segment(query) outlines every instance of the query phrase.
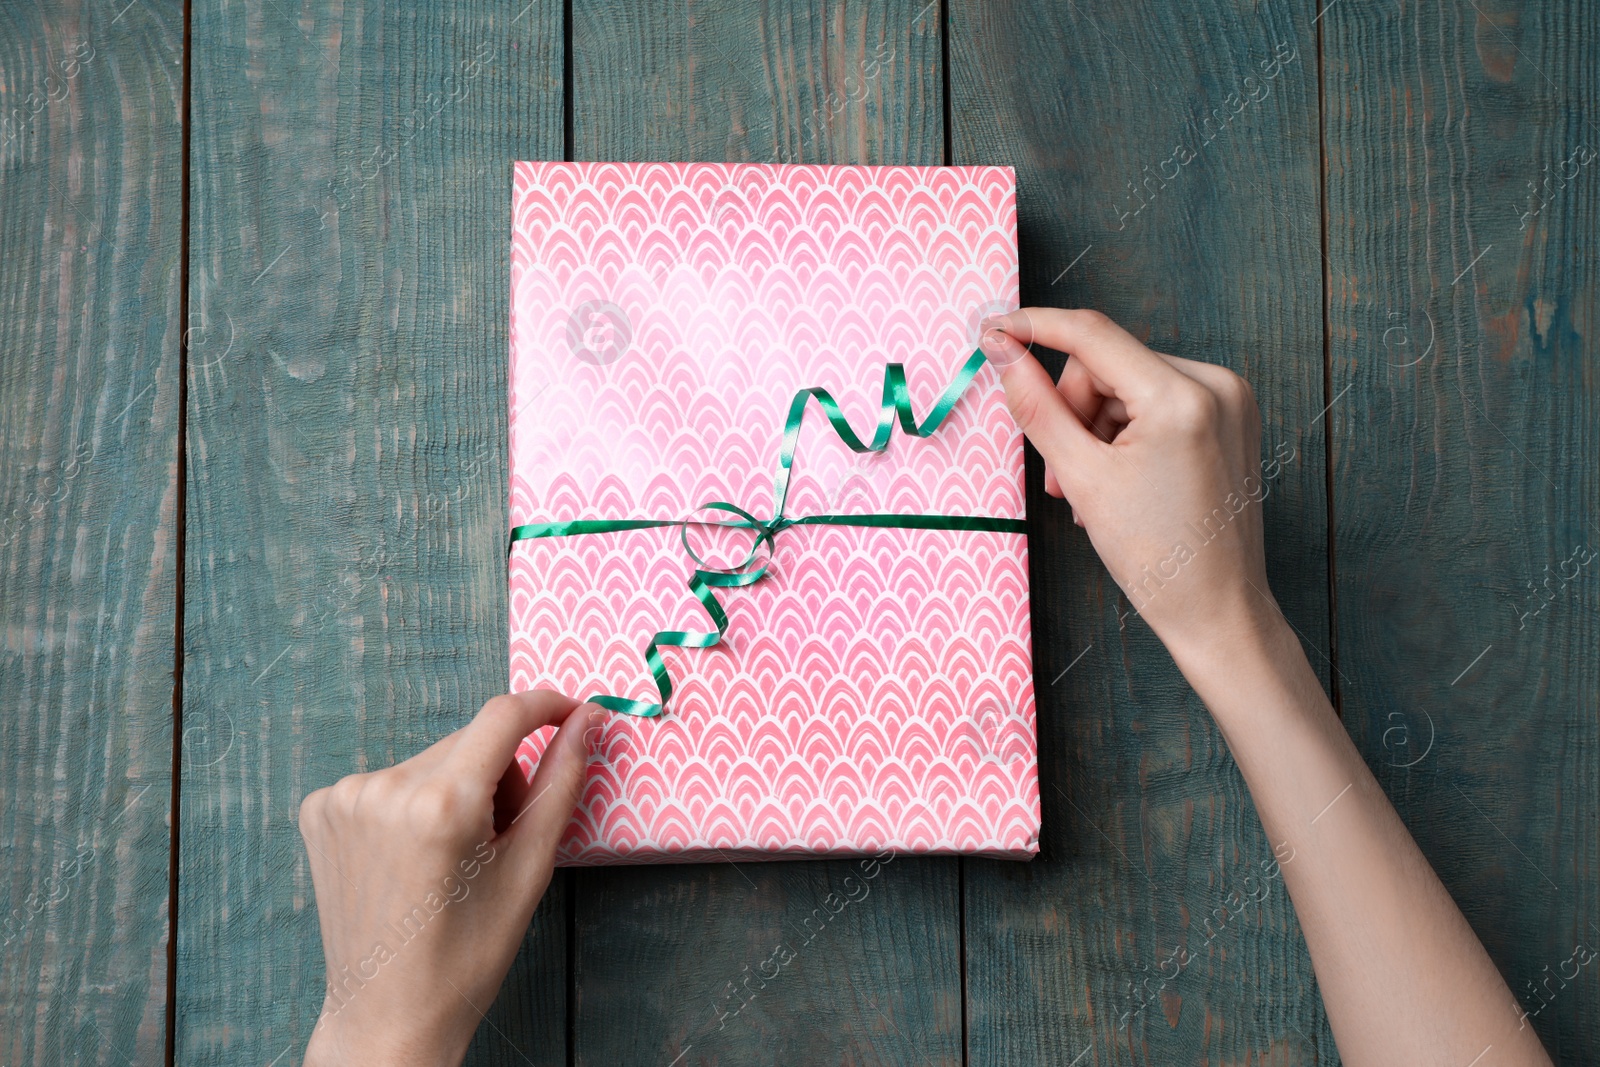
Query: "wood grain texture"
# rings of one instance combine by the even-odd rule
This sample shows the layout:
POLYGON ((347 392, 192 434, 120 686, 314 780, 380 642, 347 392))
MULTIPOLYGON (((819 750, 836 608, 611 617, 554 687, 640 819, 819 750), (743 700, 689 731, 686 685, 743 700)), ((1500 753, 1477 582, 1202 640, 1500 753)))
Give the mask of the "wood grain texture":
POLYGON ((115 23, 115 9, 50 3, 0 8, 0 781, 0 1064, 160 1062, 165 1048, 176 547, 180 306, 182 5, 154 0, 115 23))
MULTIPOLYGON (((304 794, 347 774, 400 761, 463 724, 507 684, 506 459, 510 191, 513 160, 562 155, 562 16, 559 4, 521 0, 442 5, 228 2, 195 6, 192 25, 193 95, 186 601, 177 1053, 183 1064, 297 1062, 323 1001, 322 963, 312 889, 294 814, 304 794)), ((472 1055, 475 1063, 565 1062, 565 900, 559 879, 472 1055)))
MULTIPOLYGON (((1318 155, 1317 53, 1312 9, 1303 4, 1098 5, 952 0, 949 25, 953 163, 1011 163, 1019 170, 1023 304, 1098 307, 1160 351, 1231 366, 1254 383, 1262 414, 1266 482, 1265 522, 1272 589, 1326 680, 1330 672, 1322 409, 1324 405, 1318 155)), ((1222 738, 1156 638, 1131 610, 1064 505, 1042 493, 1042 464, 1030 449, 1028 497, 1044 822, 1041 857, 1028 866, 968 861, 965 902, 970 1064, 1311 1064, 1336 1059, 1306 952, 1281 882, 1263 882, 1261 864, 1273 854, 1222 738), (1271 889, 1259 905, 1238 900, 1271 889)))
MULTIPOLYGON (((400 5, 234 0, 194 7, 189 307, 181 306, 183 5, 142 0, 130 6, 0 8, 0 998, 0 1064, 159 1062, 164 1055, 174 602, 185 600, 177 1057, 184 1063, 296 1063, 323 995, 315 909, 293 811, 310 788, 406 757, 462 722, 505 682, 505 391, 510 161, 562 155, 563 11, 548 0, 413 10, 400 5), (187 516, 178 515, 179 338, 189 346, 187 516), (178 522, 187 521, 186 593, 174 587, 178 522)), ((1558 1063, 1600 1058, 1600 966, 1571 970, 1576 946, 1600 950, 1600 557, 1600 533, 1594 355, 1600 202, 1600 14, 1486 0, 1316 5, 1203 3, 1191 8, 949 0, 953 161, 1018 167, 1026 303, 1100 306, 1166 351, 1231 364, 1257 385, 1268 457, 1284 447, 1266 516, 1274 591, 1341 701, 1347 724, 1510 983, 1558 1063), (1336 632, 1330 636, 1325 491, 1333 487, 1336 632), (1260 67, 1282 41, 1297 53, 1269 80, 1260 67), (1332 365, 1323 385, 1323 299, 1332 365)), ((1337 1063, 1287 897, 1215 916, 1271 851, 1211 722, 1106 575, 1029 458, 1045 852, 1030 865, 945 861, 894 860, 821 932, 806 923, 856 864, 788 863, 584 872, 557 880, 469 1063, 765 1063, 1337 1063), (745 984, 779 942, 796 951, 777 981, 745 984), (1161 962, 1179 945, 1198 958, 1167 979, 1161 962)), ((939 3, 574 3, 575 158, 944 163, 939 3)))
POLYGON ((1600 951, 1600 561, 1580 562, 1600 551, 1600 409, 1596 389, 1600 262, 1600 9, 1476 1, 1333 7, 1325 19, 1332 387, 1351 392, 1331 413, 1338 619, 1346 721, 1422 847, 1501 969, 1522 1007, 1505 1006, 1509 1027, 1524 1010, 1558 1063, 1600 1061, 1600 965, 1580 966, 1573 949, 1600 951))
MULTIPOLYGON (((880 869, 867 896, 824 924, 812 917, 859 867, 853 862, 747 864, 580 871, 574 885, 576 908, 574 1053, 577 1064, 957 1064, 962 1060, 958 861, 900 858, 880 869), (759 973, 781 943, 795 955, 779 966, 778 978, 763 982, 759 973)), ((643 4, 578 0, 573 4, 573 152, 576 159, 937 164, 944 161, 938 5, 921 2, 804 4, 743 2, 643 4)))

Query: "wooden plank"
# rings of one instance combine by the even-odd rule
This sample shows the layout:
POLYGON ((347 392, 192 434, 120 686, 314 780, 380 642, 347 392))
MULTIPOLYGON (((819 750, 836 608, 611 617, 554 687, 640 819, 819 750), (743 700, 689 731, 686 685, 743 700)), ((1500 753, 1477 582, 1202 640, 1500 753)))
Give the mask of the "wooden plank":
MULTIPOLYGON (((506 423, 511 162, 562 155, 562 15, 560 5, 520 0, 425 6, 234 0, 194 9, 190 399, 177 1055, 185 1064, 294 1062, 322 1006, 322 963, 311 883, 293 818, 301 797, 349 772, 392 764, 460 726, 507 684, 506 423)), ((535 920, 533 935, 473 1052, 476 1063, 565 1062, 565 902, 560 879, 535 920)))
POLYGON ((1600 1061, 1600 968, 1581 965, 1600 945, 1600 557, 1597 469, 1600 423, 1593 335, 1600 318, 1600 63, 1600 10, 1476 0, 1461 4, 1333 7, 1323 21, 1327 62, 1328 233, 1332 385, 1349 396, 1331 411, 1338 623, 1346 722, 1559 1064, 1600 1061))
MULTIPOLYGON (((900 858, 880 869, 867 897, 851 905, 812 939, 801 924, 858 866, 851 860, 580 871, 576 880, 574 1061, 580 1064, 842 1063, 953 1064, 962 1060, 957 862, 900 858), (781 941, 795 953, 774 981, 763 983, 758 973, 781 941)), ((939 8, 922 0, 870 5, 726 2, 705 6, 681 1, 667 4, 579 2, 573 5, 573 158, 938 164, 943 161, 939 8)))
MULTIPOLYGON (((1316 37, 1308 4, 989 4, 951 2, 949 36, 953 162, 1014 164, 1019 172, 1023 302, 1104 309, 1158 350, 1230 366, 1252 380, 1261 403, 1265 468, 1265 522, 1272 589, 1327 679, 1329 663, 1324 465, 1316 37)), ((1335 1057, 1303 942, 1281 885, 1259 904, 1238 905, 1245 879, 1273 856, 1223 740, 1153 634, 1140 622, 1062 503, 1043 495, 1041 462, 1030 453, 1029 513, 1044 820, 1042 855, 1028 866, 969 861, 965 903, 971 1064, 1310 1063, 1335 1057)))
POLYGON ((24 1064, 159 1062, 165 1055, 176 547, 182 189, 182 11, 179 3, 151 0, 117 20, 111 6, 24 5, 0 18, 0 498, 0 949, 0 1063, 24 1064))

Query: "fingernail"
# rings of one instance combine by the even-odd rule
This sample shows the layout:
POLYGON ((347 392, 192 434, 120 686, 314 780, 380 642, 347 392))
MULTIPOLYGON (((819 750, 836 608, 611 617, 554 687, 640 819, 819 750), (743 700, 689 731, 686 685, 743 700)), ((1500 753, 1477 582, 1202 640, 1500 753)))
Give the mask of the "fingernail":
POLYGON ((1016 362, 1024 352, 1023 347, 1007 334, 999 330, 988 329, 980 336, 979 347, 984 353, 989 363, 1000 369, 1016 362))
POLYGON ((1004 331, 1009 329, 1011 322, 1008 313, 1000 313, 984 317, 980 323, 980 332, 986 332, 990 330, 999 330, 1004 331))
POLYGON ((589 708, 586 718, 588 725, 593 726, 600 726, 604 724, 609 716, 609 712, 604 708, 596 704, 588 704, 584 706, 589 708))

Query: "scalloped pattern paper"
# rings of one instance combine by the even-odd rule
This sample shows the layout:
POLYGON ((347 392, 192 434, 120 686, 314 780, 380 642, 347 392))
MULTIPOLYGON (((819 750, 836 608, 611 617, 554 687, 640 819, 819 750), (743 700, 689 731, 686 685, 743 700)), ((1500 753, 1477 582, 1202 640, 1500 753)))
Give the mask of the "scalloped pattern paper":
MULTIPOLYGON (((879 167, 743 164, 518 162, 512 204, 511 525, 582 518, 681 518, 713 499, 769 516, 786 408, 799 388, 827 386, 861 434, 875 423, 885 362, 903 362, 920 418, 974 347, 981 316, 1018 306, 1014 176, 1009 167, 879 167)), ((780 533, 766 580, 720 595, 731 622, 722 646, 708 650, 662 649, 676 689, 662 718, 609 720, 558 860, 567 865, 861 855, 885 851, 1032 857, 1040 828, 1026 539, 1018 534, 807 526, 780 533)), ((641 649, 656 630, 710 628, 686 584, 692 568, 672 528, 516 542, 510 561, 511 688, 656 697, 641 649)), ((926 441, 897 434, 884 455, 858 458, 810 411, 798 447, 787 515, 888 511, 1023 517, 1022 445, 993 372, 986 367, 940 429, 926 441)), ((552 730, 527 739, 517 757, 530 776, 552 730)))

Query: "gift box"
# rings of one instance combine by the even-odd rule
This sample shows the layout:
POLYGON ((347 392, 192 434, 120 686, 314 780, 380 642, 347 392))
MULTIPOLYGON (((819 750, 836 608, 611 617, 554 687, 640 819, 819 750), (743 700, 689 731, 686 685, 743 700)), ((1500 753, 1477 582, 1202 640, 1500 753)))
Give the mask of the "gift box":
MULTIPOLYGON (((548 687, 616 709, 598 734, 583 794, 557 858, 564 865, 738 860, 903 853, 1030 857, 1037 852, 1039 810, 1021 441, 995 374, 974 350, 982 317, 1018 306, 1014 171, 1007 167, 523 162, 515 166, 512 230, 510 648, 512 690, 548 687)), ((529 776, 553 730, 528 738, 517 757, 529 776)))

